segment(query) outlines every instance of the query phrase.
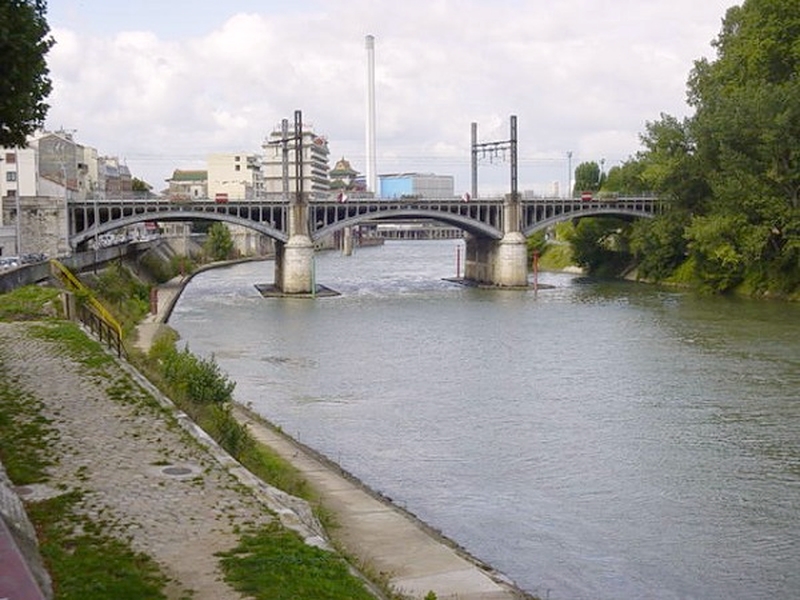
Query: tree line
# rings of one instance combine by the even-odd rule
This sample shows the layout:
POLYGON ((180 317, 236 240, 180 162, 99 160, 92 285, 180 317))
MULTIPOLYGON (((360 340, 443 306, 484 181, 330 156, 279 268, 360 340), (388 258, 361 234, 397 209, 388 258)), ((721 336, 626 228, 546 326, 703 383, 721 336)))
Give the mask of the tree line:
POLYGON ((576 193, 583 189, 616 192, 626 195, 654 193, 670 201, 672 209, 659 217, 630 224, 614 219, 582 219, 571 236, 577 261, 591 272, 618 271, 626 264, 635 263, 640 277, 656 281, 675 280, 690 282, 707 291, 722 293, 735 290, 751 294, 793 295, 800 291, 800 40, 800 14, 796 0, 747 0, 727 11, 718 37, 712 42, 717 58, 696 60, 687 82, 687 101, 695 114, 682 120, 662 112, 658 120, 646 123, 641 139, 643 149, 621 165, 602 173, 596 162, 583 163, 575 170, 576 193))

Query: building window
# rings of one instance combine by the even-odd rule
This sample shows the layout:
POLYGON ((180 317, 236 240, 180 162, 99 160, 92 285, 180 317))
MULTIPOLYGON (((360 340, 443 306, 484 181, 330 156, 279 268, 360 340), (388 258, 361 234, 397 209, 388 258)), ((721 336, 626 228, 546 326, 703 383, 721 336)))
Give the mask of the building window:
POLYGON ((8 164, 15 164, 16 162, 16 154, 14 153, 6 153, 5 158, 5 162, 8 164))
POLYGON ((6 174, 6 181, 9 182, 13 182, 17 181, 17 173, 14 171, 7 171, 6 174))
POLYGON ((241 169, 241 165, 237 164, 236 166, 235 164, 235 171, 239 172, 241 169))

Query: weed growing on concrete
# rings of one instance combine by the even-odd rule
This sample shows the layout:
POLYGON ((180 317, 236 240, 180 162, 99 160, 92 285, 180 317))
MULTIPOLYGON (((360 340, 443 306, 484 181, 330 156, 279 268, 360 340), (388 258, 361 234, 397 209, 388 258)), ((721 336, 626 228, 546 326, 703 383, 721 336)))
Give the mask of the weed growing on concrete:
POLYGON ((354 600, 374 600, 363 582, 350 574, 347 563, 338 555, 306 544, 297 534, 284 528, 279 523, 273 522, 258 529, 244 533, 238 546, 230 551, 219 554, 226 581, 239 591, 256 600, 337 600, 343 598, 354 600))
POLYGON ((167 598, 163 591, 167 581, 154 561, 144 554, 135 552, 125 543, 104 533, 103 527, 78 512, 82 498, 80 492, 72 492, 51 499, 30 504, 28 512, 39 533, 41 553, 57 588, 59 598, 79 598, 83 600, 104 600, 111 598, 118 600, 137 600, 143 598, 158 600, 167 598))
POLYGON ((51 323, 36 325, 30 329, 33 334, 41 339, 56 342, 67 354, 71 358, 85 367, 93 375, 106 377, 105 368, 113 364, 114 359, 104 351, 100 343, 90 338, 74 323, 66 321, 55 321, 51 323))
POLYGON ((57 431, 51 424, 50 420, 42 415, 42 403, 31 394, 21 389, 18 383, 4 368, 0 356, 0 462, 5 466, 8 476, 18 485, 41 483, 47 480, 47 468, 56 462, 48 447, 57 437, 57 431))

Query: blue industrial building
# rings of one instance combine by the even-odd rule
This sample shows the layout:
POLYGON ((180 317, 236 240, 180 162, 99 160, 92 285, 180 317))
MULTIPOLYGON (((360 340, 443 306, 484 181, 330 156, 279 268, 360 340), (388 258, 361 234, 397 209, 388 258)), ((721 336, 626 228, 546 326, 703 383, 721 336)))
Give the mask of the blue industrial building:
POLYGON ((379 197, 388 199, 409 198, 454 198, 454 176, 445 176, 432 174, 410 173, 391 174, 379 175, 379 197))

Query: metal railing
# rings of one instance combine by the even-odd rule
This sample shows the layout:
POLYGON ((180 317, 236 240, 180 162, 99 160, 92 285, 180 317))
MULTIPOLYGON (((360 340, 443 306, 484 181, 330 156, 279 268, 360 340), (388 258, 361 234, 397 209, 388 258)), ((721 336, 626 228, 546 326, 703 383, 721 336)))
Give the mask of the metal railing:
POLYGON ((64 265, 57 260, 51 258, 50 262, 52 275, 71 291, 80 294, 80 298, 77 304, 76 309, 78 319, 88 327, 101 343, 105 343, 109 348, 116 351, 118 356, 122 356, 124 350, 122 342, 123 335, 121 325, 93 294, 90 289, 83 285, 77 277, 64 265))

